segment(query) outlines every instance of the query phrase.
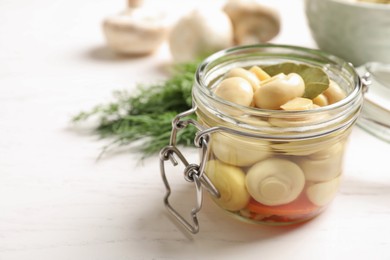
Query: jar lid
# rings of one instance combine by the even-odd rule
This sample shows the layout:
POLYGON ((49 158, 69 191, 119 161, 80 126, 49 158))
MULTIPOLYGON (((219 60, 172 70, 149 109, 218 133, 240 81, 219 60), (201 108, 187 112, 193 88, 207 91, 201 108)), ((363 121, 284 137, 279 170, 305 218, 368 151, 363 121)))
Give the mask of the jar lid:
POLYGON ((357 122, 360 127, 377 137, 387 142, 390 142, 390 64, 386 64, 374 62, 370 62, 356 69, 360 75, 369 75, 369 79, 370 83, 367 90, 364 103, 360 117, 357 122))

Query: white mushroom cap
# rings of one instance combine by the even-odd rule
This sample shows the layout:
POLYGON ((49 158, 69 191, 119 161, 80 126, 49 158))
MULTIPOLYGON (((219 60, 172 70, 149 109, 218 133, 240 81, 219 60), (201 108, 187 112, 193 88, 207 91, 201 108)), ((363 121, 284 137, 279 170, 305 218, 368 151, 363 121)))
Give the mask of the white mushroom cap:
POLYGON ((254 92, 258 89, 260 84, 260 80, 257 78, 255 74, 245 69, 241 68, 237 67, 239 68, 234 68, 229 71, 226 75, 225 77, 227 78, 234 77, 240 77, 246 80, 252 85, 253 91, 254 92))
POLYGON ((230 102, 245 106, 249 106, 253 99, 253 89, 251 84, 246 79, 239 77, 230 77, 221 81, 215 90, 215 94, 221 98, 230 102))
POLYGON ((335 103, 345 98, 346 96, 345 92, 341 89, 341 88, 335 81, 331 80, 330 81, 329 87, 323 92, 323 94, 327 99, 328 103, 331 104, 335 103))
POLYGON ((202 9, 196 9, 181 18, 172 29, 169 38, 169 43, 172 56, 178 62, 183 62, 193 60, 203 55, 207 55, 214 52, 233 46, 233 30, 231 22, 228 16, 224 12, 217 8, 211 8, 210 10, 202 9))
POLYGON ((215 200, 219 205, 225 209, 235 211, 243 209, 248 203, 250 199, 250 195, 246 189, 245 182, 245 174, 243 170, 237 167, 225 164, 216 160, 211 160, 207 162, 205 171, 210 180, 213 184, 220 194, 220 198, 215 200))
POLYGON ((299 164, 303 171, 304 171, 305 177, 308 181, 312 181, 316 182, 327 181, 331 180, 340 175, 342 171, 343 155, 343 151, 344 145, 336 144, 327 149, 321 150, 313 154, 306 158, 299 160, 299 164))
POLYGON ((103 30, 106 38, 107 44, 111 49, 118 53, 135 55, 146 54, 150 53, 156 50, 163 42, 167 38, 169 30, 169 23, 166 15, 163 11, 159 11, 148 8, 136 8, 132 9, 129 9, 117 15, 106 18, 103 23, 103 30))
POLYGON ((269 142, 255 139, 232 135, 219 133, 212 134, 211 143, 211 149, 215 156, 221 161, 227 164, 238 166, 249 166, 270 156, 269 146, 269 142))
POLYGON ((263 204, 271 206, 286 204, 291 202, 297 198, 303 190, 305 183, 305 179, 304 174, 298 165, 288 160, 276 158, 269 158, 254 165, 248 170, 246 178, 246 185, 249 193, 255 200, 263 204))
POLYGON ((280 18, 278 12, 271 8, 260 4, 255 1, 241 0, 231 0, 225 5, 224 10, 228 15, 232 21, 234 29, 234 36, 236 44, 240 45, 267 42, 276 36, 280 30, 280 18))
POLYGON ((297 97, 301 97, 303 94, 305 89, 305 85, 303 80, 301 76, 295 73, 291 73, 287 75, 283 74, 276 75, 270 79, 264 81, 254 94, 254 99, 256 107, 267 109, 280 109, 280 106, 293 99, 297 97))
POLYGON ((312 203, 318 206, 324 206, 331 202, 332 200, 335 196, 338 190, 340 183, 340 177, 338 177, 326 182, 317 183, 308 187, 306 192, 307 196, 312 203))

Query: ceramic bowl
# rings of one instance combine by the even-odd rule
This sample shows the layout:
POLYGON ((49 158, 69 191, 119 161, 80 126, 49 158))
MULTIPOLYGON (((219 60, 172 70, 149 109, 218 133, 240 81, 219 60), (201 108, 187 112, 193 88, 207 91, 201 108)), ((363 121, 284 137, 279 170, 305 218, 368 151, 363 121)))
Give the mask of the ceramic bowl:
POLYGON ((386 63, 390 63, 390 4, 381 4, 362 2, 355 0, 305 0, 305 10, 310 29, 314 39, 320 49, 349 61, 355 66, 374 61, 386 63))

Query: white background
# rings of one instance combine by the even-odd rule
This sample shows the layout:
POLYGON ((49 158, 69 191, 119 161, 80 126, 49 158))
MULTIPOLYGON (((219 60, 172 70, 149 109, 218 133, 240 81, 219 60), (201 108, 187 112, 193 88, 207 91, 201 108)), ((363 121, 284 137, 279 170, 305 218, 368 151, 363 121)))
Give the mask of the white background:
MULTIPOLYGON (((162 69, 171 59, 166 45, 152 56, 129 59, 120 58, 105 49, 100 25, 105 16, 121 11, 127 3, 121 0, 17 0, 0 0, 0 260, 28 259, 245 259, 390 259, 390 173, 389 166, 390 146, 374 138, 356 127, 351 136, 345 163, 345 177, 339 194, 327 211, 312 221, 297 227, 280 228, 250 225, 232 219, 215 206, 207 196, 199 217, 201 228, 199 235, 191 236, 183 232, 172 220, 163 206, 162 199, 165 191, 160 176, 157 155, 141 161, 140 154, 128 152, 108 155, 96 163, 96 158, 107 141, 98 139, 82 129, 74 129, 69 119, 78 112, 110 100, 112 91, 119 89, 134 89, 136 83, 160 80, 166 77, 162 69)), ((316 47, 307 28, 302 0, 264 1, 278 8, 282 17, 282 32, 272 42, 316 47)), ((184 209, 193 202, 192 186, 179 177, 172 181, 181 200, 178 207, 184 209)), ((163 1, 174 6, 192 3, 189 1, 163 1)), ((196 150, 189 149, 190 158, 196 160, 196 150)))

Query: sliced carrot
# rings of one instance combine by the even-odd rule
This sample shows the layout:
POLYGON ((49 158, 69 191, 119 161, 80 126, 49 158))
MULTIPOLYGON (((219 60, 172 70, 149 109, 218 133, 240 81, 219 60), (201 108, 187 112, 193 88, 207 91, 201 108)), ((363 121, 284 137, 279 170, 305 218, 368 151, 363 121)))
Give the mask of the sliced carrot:
POLYGON ((315 211, 319 208, 310 202, 303 192, 297 199, 290 203, 282 205, 276 206, 270 206, 262 204, 256 201, 252 197, 247 207, 248 211, 263 215, 280 215, 284 216, 303 215, 311 213, 315 211))

